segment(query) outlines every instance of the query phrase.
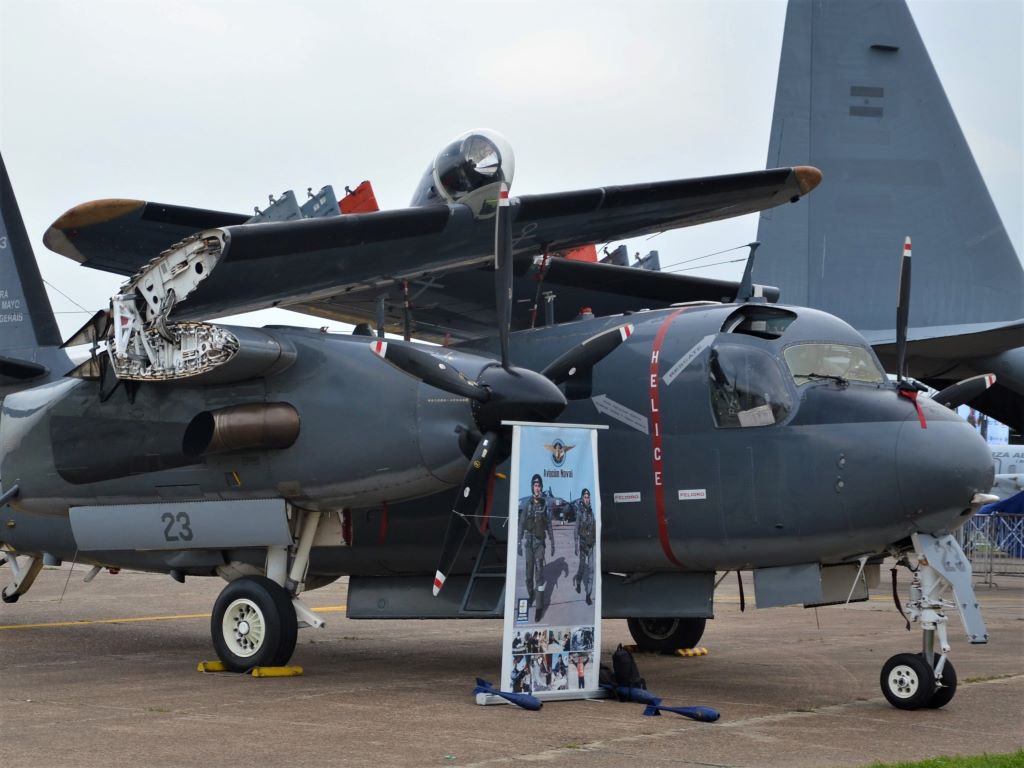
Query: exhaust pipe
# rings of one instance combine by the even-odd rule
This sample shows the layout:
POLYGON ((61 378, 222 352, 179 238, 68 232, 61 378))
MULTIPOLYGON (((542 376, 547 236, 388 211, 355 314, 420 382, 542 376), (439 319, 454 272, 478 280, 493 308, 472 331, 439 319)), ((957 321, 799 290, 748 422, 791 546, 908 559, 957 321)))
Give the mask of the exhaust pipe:
POLYGON ((189 456, 211 455, 241 450, 264 449, 284 449, 290 447, 297 439, 300 428, 300 417, 295 408, 287 403, 254 403, 201 412, 193 418, 186 429, 183 439, 183 452, 189 456))

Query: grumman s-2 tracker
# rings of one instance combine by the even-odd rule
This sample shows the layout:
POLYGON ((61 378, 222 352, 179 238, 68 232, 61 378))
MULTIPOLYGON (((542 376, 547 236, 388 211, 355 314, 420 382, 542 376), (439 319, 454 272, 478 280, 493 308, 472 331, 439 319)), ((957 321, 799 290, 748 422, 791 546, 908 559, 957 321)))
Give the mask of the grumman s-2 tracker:
POLYGON ((437 154, 407 209, 342 215, 329 187, 299 206, 290 192, 254 217, 129 200, 102 200, 78 206, 58 219, 43 238, 49 247, 88 266, 130 275, 119 293, 68 344, 91 343, 90 358, 70 372, 6 174, 3 178, 3 286, 20 311, 5 319, 0 450, 5 526, 0 531, 14 577, 2 594, 11 603, 28 589, 46 558, 227 579, 210 622, 216 653, 232 671, 289 661, 299 625, 323 626, 302 595, 347 573, 349 618, 498 617, 502 614, 509 421, 608 424, 599 441, 605 618, 626 618, 639 645, 656 650, 694 645, 712 615, 716 571, 753 570, 758 606, 832 604, 865 599, 888 555, 916 571, 908 611, 924 627, 924 652, 900 654, 885 664, 882 689, 897 707, 943 706, 956 691, 944 611, 956 607, 973 643, 988 638, 970 585, 970 565, 950 533, 965 521, 992 483, 991 454, 968 424, 903 380, 891 383, 860 333, 825 312, 774 303, 778 291, 750 283, 710 280, 553 258, 554 251, 719 219, 797 201, 820 183, 820 172, 808 167, 508 198, 514 164, 509 146, 494 133, 478 131, 460 137, 437 154), (360 324, 351 336, 278 326, 257 329, 217 325, 209 318, 273 305, 360 324), (424 338, 456 340, 443 347, 383 338, 385 327, 424 338))

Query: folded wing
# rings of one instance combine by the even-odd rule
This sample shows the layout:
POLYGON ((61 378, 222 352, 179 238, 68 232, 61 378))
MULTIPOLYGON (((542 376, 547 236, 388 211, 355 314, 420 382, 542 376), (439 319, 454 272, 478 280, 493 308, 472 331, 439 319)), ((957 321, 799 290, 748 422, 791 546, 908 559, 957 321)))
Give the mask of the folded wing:
MULTIPOLYGON (((201 229, 209 255, 203 255, 203 272, 184 285, 179 278, 172 301, 160 299, 170 321, 197 320, 273 307, 322 308, 329 317, 332 299, 371 293, 408 280, 432 280, 443 274, 487 264, 493 257, 493 220, 456 203, 314 219, 246 224, 243 215, 128 200, 109 200, 83 204, 58 219, 43 238, 49 247, 86 265, 123 274, 135 273, 126 289, 133 292, 147 278, 170 272, 175 264, 184 263, 171 246, 201 229)), ((515 255, 522 262, 547 251, 678 228, 762 210, 798 199, 819 184, 821 173, 807 166, 730 175, 518 197, 512 202, 515 255)))

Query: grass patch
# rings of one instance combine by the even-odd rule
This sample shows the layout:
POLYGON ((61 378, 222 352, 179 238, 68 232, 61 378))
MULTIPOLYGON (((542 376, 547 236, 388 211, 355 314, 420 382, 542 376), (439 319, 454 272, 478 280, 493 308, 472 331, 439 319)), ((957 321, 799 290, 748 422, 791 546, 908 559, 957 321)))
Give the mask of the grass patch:
POLYGON ((1005 754, 986 754, 971 756, 946 756, 915 762, 883 763, 873 763, 863 768, 1020 768, 1024 767, 1024 750, 1018 750, 1017 752, 1005 754))
POLYGON ((986 676, 967 677, 963 682, 967 684, 991 681, 996 680, 1005 679, 1017 676, 1016 672, 1007 674, 986 676))

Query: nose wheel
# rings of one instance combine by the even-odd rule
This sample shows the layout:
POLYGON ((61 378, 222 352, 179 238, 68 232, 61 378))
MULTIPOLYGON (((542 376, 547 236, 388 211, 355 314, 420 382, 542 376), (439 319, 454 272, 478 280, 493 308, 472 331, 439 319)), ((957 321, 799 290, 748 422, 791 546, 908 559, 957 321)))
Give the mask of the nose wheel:
POLYGON ((935 537, 927 534, 913 534, 916 566, 907 555, 900 562, 913 572, 905 614, 909 622, 920 623, 923 635, 923 649, 919 654, 904 653, 893 656, 883 666, 880 677, 882 693, 892 705, 900 709, 941 708, 953 699, 957 686, 957 674, 947 654, 951 650, 947 635, 947 610, 957 608, 971 643, 985 643, 988 636, 971 583, 970 563, 952 536, 935 537), (955 599, 951 601, 944 598, 951 588, 955 599))
POLYGON ((296 613, 290 594, 282 587, 264 576, 245 576, 229 583, 220 594, 215 604, 211 620, 211 633, 216 654, 229 671, 244 672, 258 666, 284 666, 291 657, 296 644, 298 624, 296 613))
POLYGON ((897 708, 908 710, 915 710, 927 705, 935 691, 935 681, 933 671, 921 655, 902 653, 891 657, 882 668, 880 681, 883 693, 888 701, 897 708))

